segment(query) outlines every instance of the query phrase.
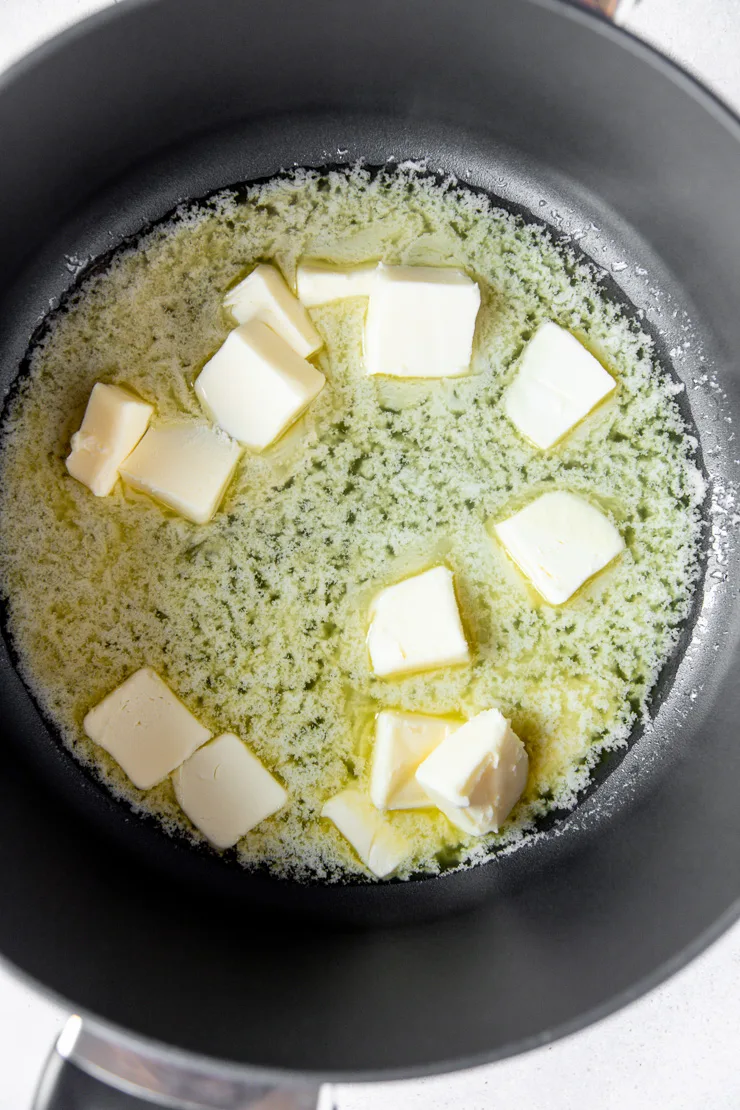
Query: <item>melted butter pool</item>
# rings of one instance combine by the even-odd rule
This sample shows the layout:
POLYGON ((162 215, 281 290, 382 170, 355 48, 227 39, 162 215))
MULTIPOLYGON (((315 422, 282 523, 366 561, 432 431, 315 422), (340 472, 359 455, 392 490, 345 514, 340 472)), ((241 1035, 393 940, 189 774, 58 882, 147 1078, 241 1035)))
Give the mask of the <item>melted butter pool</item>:
POLYGON ((552 806, 572 806, 601 751, 624 743, 686 616, 698 568, 700 479, 691 455, 692 445, 647 336, 603 295, 592 271, 538 228, 492 206, 487 198, 408 172, 374 175, 358 168, 348 173, 299 173, 191 208, 153 230, 79 287, 31 355, 30 368, 7 412, 2 453, 0 571, 23 675, 74 753, 135 808, 153 811, 169 830, 200 838, 177 807, 169 781, 147 794, 134 789, 110 758, 86 739, 81 726, 85 711, 144 663, 154 667, 211 730, 239 733, 290 790, 291 804, 241 840, 236 850, 244 864, 266 863, 281 875, 332 880, 364 870, 343 839, 318 813, 328 797, 354 780, 367 785, 374 713, 384 707, 461 717, 498 705, 527 745, 532 767, 527 792, 501 834, 467 841, 435 810, 390 815, 414 846, 404 874, 475 861, 523 836, 552 806), (455 264, 480 281, 483 297, 470 376, 446 381, 405 382, 367 378, 362 369, 363 300, 341 301, 311 312, 326 344, 316 360, 328 383, 305 417, 270 451, 245 457, 218 514, 208 526, 194 526, 120 484, 109 498, 97 499, 65 473, 64 460, 95 380, 127 384, 157 406, 157 420, 202 416, 191 383, 234 325, 221 308, 223 292, 259 260, 276 261, 290 280, 301 255, 335 263, 455 264), (491 538, 490 526, 540 492, 557 488, 582 493, 611 515, 628 544, 622 557, 560 609, 543 604, 491 538), (619 381, 615 393, 553 451, 540 452, 522 439, 503 416, 500 400, 524 344, 542 320, 550 318, 582 335, 619 381), (371 676, 365 645, 367 603, 378 588, 442 560, 453 569, 473 665, 390 681, 371 676))

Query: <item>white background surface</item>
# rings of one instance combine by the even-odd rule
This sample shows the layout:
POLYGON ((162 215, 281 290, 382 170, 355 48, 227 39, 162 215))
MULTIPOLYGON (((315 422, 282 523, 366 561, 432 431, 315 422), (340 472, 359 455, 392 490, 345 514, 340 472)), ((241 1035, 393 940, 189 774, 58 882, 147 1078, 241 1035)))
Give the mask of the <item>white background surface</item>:
MULTIPOLYGON (((651 994, 603 1022, 565 1040, 514 1059, 464 1073, 416 1082, 336 1088, 333 1094, 337 1110, 493 1110, 516 1105, 517 1110, 721 1110, 739 1110, 740 1099, 740 928, 738 924, 699 959, 651 994)), ((740 0, 645 0, 629 8, 624 24, 685 64, 727 100, 740 109, 740 0)), ((0 1110, 28 1110, 37 1075, 66 1014, 24 986, 0 968, 0 1110)), ((111 0, 0 0, 0 68, 64 25, 106 4, 111 0)))

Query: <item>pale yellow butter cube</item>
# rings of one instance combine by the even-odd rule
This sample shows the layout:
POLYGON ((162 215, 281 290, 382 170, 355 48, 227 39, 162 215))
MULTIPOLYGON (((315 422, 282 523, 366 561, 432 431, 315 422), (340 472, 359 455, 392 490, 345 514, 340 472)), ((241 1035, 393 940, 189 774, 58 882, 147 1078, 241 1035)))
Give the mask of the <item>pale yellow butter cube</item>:
POLYGON ((289 795, 246 745, 234 733, 224 733, 198 750, 173 773, 172 780, 178 803, 192 822, 215 847, 223 849, 230 847, 259 823, 282 808, 289 795))
POLYGON ((226 294, 224 305, 240 325, 252 320, 260 320, 270 326, 299 356, 306 358, 322 346, 323 341, 313 325, 304 306, 291 292, 279 271, 273 265, 259 264, 251 274, 226 294))
POLYGON ((347 268, 336 268, 321 264, 304 263, 297 268, 296 283, 299 300, 307 307, 313 307, 336 300, 357 297, 368 298, 374 286, 378 267, 376 263, 347 268))
POLYGON ((83 724, 86 735, 113 757, 138 789, 147 790, 161 781, 211 737, 210 731, 200 724, 157 674, 146 666, 135 673, 86 714, 83 724))
POLYGON ((447 567, 438 566, 386 588, 375 597, 370 606, 370 625, 367 637, 367 644, 374 673, 380 676, 427 670, 470 662, 470 657, 456 599, 452 572, 447 567))
POLYGON ((616 382, 593 355, 570 333, 549 320, 541 325, 524 349, 516 376, 504 395, 504 411, 522 434, 541 449, 549 448, 564 436, 616 387, 616 382))
POLYGON ((255 450, 261 450, 268 446, 296 421, 325 385, 325 376, 298 354, 277 334, 262 321, 253 320, 231 332, 220 349, 205 365, 195 383, 195 390, 204 409, 221 428, 241 443, 255 450))
POLYGON ((361 860, 376 876, 383 878, 393 872, 409 853, 409 846, 405 838, 380 815, 369 799, 357 790, 351 788, 343 791, 332 798, 324 806, 320 815, 332 821, 339 831, 351 845, 361 860))
POLYGON ((111 492, 119 475, 119 468, 145 433, 154 408, 127 390, 118 386, 96 382, 92 390, 80 429, 72 436, 70 453, 66 461, 66 467, 71 476, 89 487, 96 496, 106 496, 111 492))
POLYGON ((545 600, 553 605, 563 604, 589 579, 604 568, 621 553, 625 545, 619 532, 605 515, 583 498, 566 491, 554 491, 540 496, 514 515, 495 526, 495 533, 515 563, 545 600))
POLYGON ((435 805, 459 828, 467 834, 478 836, 499 830, 523 792, 527 782, 529 763, 525 747, 513 731, 508 720, 496 709, 490 709, 477 715, 444 740, 421 764, 416 773, 417 781, 435 805))
POLYGON ((402 810, 428 807, 433 804, 414 776, 422 761, 460 725, 455 722, 439 717, 393 711, 381 711, 377 716, 370 782, 370 797, 377 809, 402 810))
POLYGON ((481 301, 479 286, 461 270, 438 267, 387 266, 380 263, 372 285, 365 327, 365 358, 367 374, 403 377, 435 378, 465 374, 469 371, 477 315, 481 301))
POLYGON ((205 523, 210 520, 220 503, 241 455, 241 448, 226 436, 204 425, 188 422, 151 428, 121 469, 121 475, 128 485, 151 496, 195 523, 205 523))

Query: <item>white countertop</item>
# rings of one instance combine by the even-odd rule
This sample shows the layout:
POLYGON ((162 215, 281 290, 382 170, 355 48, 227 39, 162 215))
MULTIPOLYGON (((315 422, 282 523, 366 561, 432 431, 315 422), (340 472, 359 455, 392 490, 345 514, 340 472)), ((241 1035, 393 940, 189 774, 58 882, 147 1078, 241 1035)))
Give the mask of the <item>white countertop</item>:
MULTIPOLYGON (((600 1023, 555 1044, 503 1062, 451 1076, 392 1084, 336 1088, 332 1093, 335 1110, 483 1110, 516 1105, 517 1110, 649 1110, 736 1110, 740 1107, 740 1068, 737 1063, 740 1034, 740 923, 688 967, 647 996, 600 1023)), ((732 0, 644 0, 628 6, 621 22, 692 69, 729 102, 740 108, 740 5, 732 0)), ((36 1078, 66 1014, 0 970, 0 1110, 28 1110, 36 1078)), ((63 26, 107 4, 112 0, 0 0, 0 68, 63 26)))

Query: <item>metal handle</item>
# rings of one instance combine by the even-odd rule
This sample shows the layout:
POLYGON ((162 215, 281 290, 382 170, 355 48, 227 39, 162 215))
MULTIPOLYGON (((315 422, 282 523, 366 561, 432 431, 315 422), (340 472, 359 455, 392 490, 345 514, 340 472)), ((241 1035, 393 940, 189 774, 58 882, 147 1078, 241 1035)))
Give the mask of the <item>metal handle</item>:
POLYGON ((106 1085, 63 1058, 54 1049, 49 1058, 36 1094, 33 1110, 143 1110, 146 1104, 138 1097, 106 1085))
POLYGON ((251 1082, 238 1075, 226 1075, 218 1065, 201 1066, 162 1052, 156 1047, 109 1038, 84 1025, 77 1015, 69 1019, 51 1053, 36 1093, 33 1110, 142 1110, 153 1103, 185 1110, 317 1110, 320 1088, 311 1084, 281 1086, 251 1082))

